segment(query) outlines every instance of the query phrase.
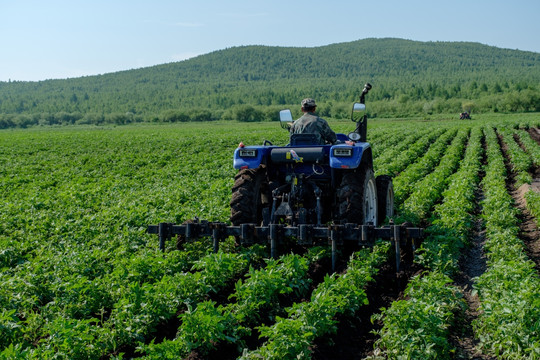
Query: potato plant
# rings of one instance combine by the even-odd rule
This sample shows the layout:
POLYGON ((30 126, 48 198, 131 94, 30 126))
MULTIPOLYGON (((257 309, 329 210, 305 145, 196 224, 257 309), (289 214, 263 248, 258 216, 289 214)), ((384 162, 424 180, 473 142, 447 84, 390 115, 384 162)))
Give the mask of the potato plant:
MULTIPOLYGON (((187 243, 177 252, 175 241, 167 242, 165 252, 159 252, 156 237, 145 233, 146 225, 165 221, 178 223, 197 217, 214 221, 228 221, 231 187, 233 182, 232 153, 239 143, 260 144, 266 139, 283 146, 289 137, 276 123, 215 122, 210 124, 135 125, 120 127, 35 128, 0 132, 0 357, 11 359, 83 359, 132 357, 173 358, 195 351, 202 356, 215 356, 216 349, 225 344, 239 349, 236 355, 246 358, 309 358, 313 342, 322 336, 334 336, 340 321, 366 308, 365 288, 389 257, 388 244, 361 251, 349 261, 347 271, 330 275, 310 290, 306 268, 311 255, 286 255, 279 260, 268 260, 264 249, 238 249, 231 238, 224 242, 218 255, 212 253, 210 240, 187 243), (252 346, 258 331, 261 336, 256 347, 252 346), (251 346, 244 341, 250 332, 251 346)), ((483 352, 501 358, 538 358, 539 274, 527 256, 519 231, 497 132, 510 144, 512 140, 534 164, 539 145, 522 129, 538 125, 536 119, 522 116, 499 123, 500 117, 479 117, 470 122, 442 121, 370 121, 368 139, 373 139, 376 173, 393 175, 399 206, 396 222, 405 219, 428 226, 428 236, 415 259, 425 274, 411 279, 405 298, 399 299, 378 317, 383 329, 376 344, 391 357, 425 352, 434 358, 443 358, 450 350, 448 329, 464 307, 453 278, 475 222, 484 223, 489 269, 475 281, 482 313, 474 322, 474 331, 483 352), (406 333, 411 344, 407 350, 391 343, 389 334, 406 333), (406 311, 405 322, 395 323, 401 311, 406 311)), ((334 130, 346 133, 352 130, 350 121, 330 122, 334 130)), ((530 210, 539 217, 538 194, 527 194, 530 210)), ((509 166, 517 166, 517 158, 508 155, 509 166)))

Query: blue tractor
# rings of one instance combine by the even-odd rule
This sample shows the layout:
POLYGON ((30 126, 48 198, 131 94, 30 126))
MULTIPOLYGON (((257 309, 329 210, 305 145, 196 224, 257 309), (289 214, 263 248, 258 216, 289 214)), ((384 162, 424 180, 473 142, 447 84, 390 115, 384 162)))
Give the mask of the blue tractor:
MULTIPOLYGON (((351 118, 356 124, 356 130, 348 134, 337 134, 338 144, 319 145, 313 134, 292 134, 288 145, 283 147, 270 145, 267 141, 263 146, 245 146, 241 144, 234 153, 234 168, 239 169, 232 189, 231 210, 231 224, 236 225, 251 223, 265 226, 276 223, 297 226, 301 224, 314 224, 318 226, 331 223, 336 224, 379 225, 387 218, 394 216, 394 195, 391 177, 385 175, 374 178, 372 150, 366 139, 367 119, 364 102, 365 96, 371 88, 371 84, 366 84, 360 97, 360 102, 354 104, 351 118)), ((291 110, 281 110, 280 117, 282 127, 287 130, 293 121, 291 110)))
MULTIPOLYGON (((354 249, 374 245, 377 239, 390 239, 395 246, 396 268, 399 272, 402 245, 416 248, 415 240, 424 237, 422 229, 393 224, 391 220, 394 214, 394 195, 391 177, 385 175, 374 177, 372 150, 366 138, 367 122, 365 96, 371 88, 371 84, 366 84, 360 96, 360 101, 353 104, 351 119, 357 124, 355 130, 347 135, 337 134, 338 144, 319 145, 313 134, 292 134, 288 146, 275 146, 266 140, 262 146, 245 146, 241 143, 234 153, 234 168, 239 170, 235 177, 230 204, 231 211, 230 224, 196 219, 187 221, 182 224, 163 223, 148 226, 147 233, 158 234, 160 247, 164 251, 166 241, 177 235, 177 245, 187 241, 208 237, 213 239, 214 251, 218 251, 219 243, 230 236, 234 236, 238 245, 247 246, 257 243, 269 245, 272 258, 277 256, 280 248, 287 250, 290 245, 306 246, 330 244, 332 249, 332 267, 335 266, 338 247, 343 246, 354 249), (389 217, 389 225, 379 226, 389 217)), ((283 128, 288 130, 293 120, 291 110, 281 110, 280 121, 283 128)))

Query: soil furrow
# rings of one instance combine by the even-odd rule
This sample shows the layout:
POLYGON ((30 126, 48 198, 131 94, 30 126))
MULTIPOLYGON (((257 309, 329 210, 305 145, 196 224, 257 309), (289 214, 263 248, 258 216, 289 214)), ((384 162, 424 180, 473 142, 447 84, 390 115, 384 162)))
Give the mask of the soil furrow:
POLYGON ((474 285, 475 279, 486 271, 486 258, 483 250, 485 242, 485 232, 483 228, 483 221, 477 220, 475 227, 474 234, 471 239, 471 244, 465 251, 460 261, 460 272, 455 278, 455 284, 461 288, 467 305, 467 309, 461 318, 459 318, 452 334, 452 339, 456 347, 456 352, 455 359, 469 359, 482 360, 493 359, 492 357, 482 354, 476 347, 479 341, 475 338, 472 326, 473 321, 478 317, 480 304, 478 296, 474 290, 474 285))
MULTIPOLYGON (((480 304, 478 296, 474 290, 474 285, 475 279, 483 274, 487 270, 486 257, 483 249, 486 240, 485 235, 484 224, 480 217, 482 211, 481 206, 484 196, 481 187, 478 187, 475 197, 476 207, 474 215, 476 219, 474 232, 470 238, 470 244, 464 251, 459 263, 460 270, 454 279, 457 286, 461 288, 465 300, 467 304, 467 308, 462 317, 458 319, 451 336, 456 348, 455 359, 463 359, 486 360, 492 359, 492 357, 482 354, 476 347, 479 341, 475 338, 472 326, 473 321, 478 317, 480 304)), ((482 137, 483 154, 482 163, 482 167, 486 165, 487 160, 486 155, 486 144, 482 137)), ((485 175, 482 170, 479 175, 479 184, 485 175)))
POLYGON ((330 360, 337 359, 346 360, 361 359, 373 355, 375 342, 377 337, 372 331, 379 330, 383 324, 379 322, 371 323, 371 316, 379 312, 381 308, 389 307, 391 303, 400 299, 411 277, 423 271, 420 266, 409 261, 402 264, 402 269, 397 275, 395 267, 389 263, 383 266, 373 282, 368 285, 366 292, 370 303, 363 307, 352 317, 338 319, 338 326, 336 334, 328 338, 318 339, 312 347, 313 352, 311 358, 315 360, 330 360))
MULTIPOLYGON (((508 191, 514 199, 516 207, 520 210, 518 217, 520 224, 520 228, 519 237, 525 245, 528 257, 535 263, 536 270, 540 275, 540 232, 535 217, 531 214, 527 208, 524 196, 531 187, 529 184, 523 184, 520 188, 516 188, 516 175, 512 170, 512 166, 508 154, 508 150, 506 146, 499 136, 499 140, 504 158, 507 174, 507 187, 508 191)), ((540 145, 540 131, 535 128, 531 128, 528 133, 535 134, 533 137, 540 145)), ((530 173, 534 176, 540 171, 535 166, 530 173)), ((533 179, 533 183, 537 183, 539 179, 533 179)))

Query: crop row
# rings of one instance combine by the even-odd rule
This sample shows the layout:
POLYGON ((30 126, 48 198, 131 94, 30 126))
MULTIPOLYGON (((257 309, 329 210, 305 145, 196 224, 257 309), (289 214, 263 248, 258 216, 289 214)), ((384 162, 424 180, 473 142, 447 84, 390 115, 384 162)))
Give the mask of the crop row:
POLYGON ((507 191, 505 179, 506 170, 495 132, 491 126, 486 126, 485 133, 487 148, 488 166, 482 183, 485 197, 482 203, 486 229, 486 237, 487 271, 478 278, 475 286, 478 290, 481 313, 473 325, 480 342, 480 346, 487 352, 506 359, 532 359, 540 357, 540 302, 540 280, 532 262, 527 258, 523 243, 518 237, 519 229, 513 200, 507 191))
POLYGON ((191 352, 195 350, 204 355, 214 349, 222 342, 239 343, 243 337, 250 336, 252 331, 250 327, 261 321, 271 321, 279 312, 279 297, 290 296, 297 298, 305 296, 311 280, 307 278, 308 266, 308 257, 302 257, 298 255, 286 255, 277 260, 268 260, 266 267, 258 270, 251 268, 246 277, 245 281, 240 280, 236 283, 235 292, 228 297, 236 300, 226 305, 217 306, 214 301, 203 301, 188 309, 181 317, 182 322, 175 339, 143 347, 141 351, 145 352, 145 359, 176 359, 180 357, 185 357, 191 352), (261 317, 262 312, 267 315, 261 317))
POLYGON ((525 195, 526 200, 527 204, 527 207, 533 216, 536 218, 537 224, 540 222, 540 193, 538 193, 532 190, 529 190, 525 195))
POLYGON ((130 283, 128 288, 123 289, 124 293, 114 305, 108 319, 80 319, 57 317, 42 325, 40 345, 30 352, 39 357, 46 357, 52 354, 62 354, 69 358, 97 358, 112 353, 129 345, 135 345, 156 331, 158 325, 167 321, 189 304, 195 304, 212 292, 217 292, 246 270, 247 261, 241 255, 220 253, 209 255, 194 263, 193 272, 179 273, 164 276, 156 283, 130 283))
POLYGON ((373 150, 373 157, 376 158, 382 154, 388 152, 389 149, 394 147, 400 144, 407 143, 407 139, 411 139, 412 134, 416 133, 418 132, 411 128, 404 128, 397 132, 394 127, 390 133, 387 129, 378 129, 369 133, 370 140, 370 144, 373 150))
POLYGON ((420 133, 416 133, 409 136, 402 142, 388 151, 386 151, 378 157, 374 159, 374 168, 377 175, 381 174, 392 175, 392 176, 400 172, 415 160, 429 145, 437 137, 445 130, 439 129, 434 131, 425 130, 420 133))
POLYGON ((532 161, 535 166, 540 166, 540 145, 536 141, 532 139, 528 132, 521 130, 516 130, 515 132, 526 150, 530 155, 532 161))
POLYGON ((366 305, 368 301, 364 288, 371 281, 381 265, 387 258, 390 245, 386 243, 375 247, 372 251, 364 250, 354 254, 351 258, 345 273, 341 275, 335 273, 325 278, 312 293, 310 301, 297 303, 287 309, 288 317, 284 318, 278 316, 274 325, 260 327, 261 336, 268 340, 259 348, 252 351, 245 350, 241 359, 265 359, 269 360, 306 359, 310 359, 310 347, 315 339, 335 332, 337 324, 336 316, 341 315, 352 316, 361 306, 366 305))
POLYGON ((457 172, 450 177, 448 187, 443 193, 443 201, 435 207, 434 215, 435 219, 429 229, 430 236, 424 242, 418 260, 423 266, 429 269, 440 271, 451 276, 457 272, 459 259, 462 249, 467 246, 475 225, 475 212, 477 208, 476 192, 479 184, 483 153, 482 142, 483 135, 480 127, 474 127, 471 131, 465 155, 457 172))
POLYGON ((438 164, 448 145, 455 136, 457 131, 456 129, 450 129, 439 137, 429 148, 427 152, 417 161, 409 166, 397 176, 393 180, 395 191, 395 201, 397 206, 399 206, 411 192, 414 188, 416 182, 432 171, 434 167, 438 164))
POLYGON ((516 175, 516 188, 526 183, 531 183, 532 179, 530 172, 532 165, 532 161, 530 155, 523 150, 515 140, 513 136, 515 130, 504 127, 502 127, 497 130, 499 134, 501 134, 506 145, 508 154, 512 168, 512 170, 516 175))
POLYGON ((458 171, 451 178, 448 189, 443 193, 443 202, 436 207, 434 224, 428 229, 430 235, 423 243, 418 259, 429 272, 413 278, 406 289, 403 300, 395 302, 380 314, 374 315, 373 319, 383 321, 383 327, 378 333, 380 337, 376 344, 389 359, 409 358, 438 359, 450 358, 452 346, 449 340, 448 333, 455 320, 455 313, 463 309, 462 295, 459 289, 451 284, 453 280, 448 276, 457 272, 457 263, 462 250, 466 245, 474 227, 475 193, 479 180, 479 172, 481 165, 482 147, 481 140, 482 134, 480 128, 474 127, 471 132, 465 156, 458 171))
MULTIPOLYGON (((522 130, 518 129, 519 130, 514 130, 514 133, 517 137, 524 148, 526 152, 530 157, 532 164, 536 167, 540 167, 540 146, 530 135, 527 131, 522 130)), ((530 189, 525 195, 526 203, 528 209, 531 213, 536 219, 537 225, 540 221, 540 194, 534 190, 530 189)))
MULTIPOLYGON (((133 352, 136 346, 149 357, 159 357, 152 351, 169 343, 190 345, 182 349, 182 354, 192 351, 204 353, 209 345, 234 343, 241 346, 248 331, 253 338, 258 325, 266 343, 259 349, 246 352, 246 358, 281 350, 283 341, 300 350, 294 354, 307 357, 313 340, 336 329, 336 316, 353 313, 366 299, 360 288, 349 289, 350 284, 365 284, 365 280, 356 279, 354 267, 348 276, 332 275, 313 292, 310 301, 293 305, 287 318, 274 318, 285 313, 283 300, 288 294, 277 295, 281 305, 277 305, 275 294, 295 286, 282 284, 288 275, 277 278, 278 269, 265 281, 264 269, 248 271, 248 276, 238 283, 229 303, 223 300, 232 286, 231 281, 245 273, 248 260, 241 254, 206 255, 207 243, 188 244, 185 251, 158 252, 155 238, 143 234, 145 224, 161 221, 179 222, 196 216, 226 221, 233 170, 230 165, 232 150, 240 140, 259 144, 262 138, 270 138, 276 143, 287 138, 286 132, 268 131, 270 124, 245 125, 243 131, 227 131, 222 124, 181 127, 149 127, 113 129, 29 131, 1 134, 0 149, 0 189, 3 193, 0 214, 0 358, 96 358, 121 356, 121 352, 133 352), (164 327, 169 339, 180 323, 175 339, 162 341, 164 327), (293 339, 280 335, 282 331, 291 332, 293 339), (212 157, 209 153, 208 138, 212 138, 212 157), (203 327, 208 333, 194 331, 193 327, 203 327)), ((419 161, 433 168, 437 159, 428 160, 427 153, 436 153, 433 142, 440 143, 456 126, 443 124, 417 123, 418 127, 392 123, 375 128, 376 170, 390 169, 404 177, 419 161)), ((441 268, 449 275, 457 260, 449 252, 471 219, 461 215, 461 209, 470 214, 469 203, 461 203, 459 211, 435 206, 435 217, 457 231, 442 236, 433 231, 419 258, 428 269, 441 268), (450 219, 460 219, 450 226, 450 219)), ((465 129, 460 131, 435 170, 430 182, 451 184, 472 181, 450 177, 460 160, 448 154, 465 150, 459 139, 466 140, 465 129), (454 170, 437 170, 443 164, 454 165, 454 170)), ((436 273, 429 273, 412 281, 406 296, 425 292, 443 299, 454 290, 447 278, 436 273)), ((428 200, 430 210, 442 197, 449 204, 452 197, 447 190, 428 200)), ((465 167, 475 132, 474 127, 460 170, 465 167)), ((419 190, 432 186, 428 182, 411 180, 419 190)), ((439 310, 443 313, 455 305, 445 301, 439 310)), ((417 218, 429 217, 429 209, 417 218)), ((167 251, 176 245, 168 242, 167 251)), ((531 155, 526 141, 521 141, 531 155)), ((308 280, 299 274, 298 281, 308 280)), ((445 318, 442 326, 452 319, 445 318)))
POLYGON ((469 128, 459 130, 452 142, 447 148, 445 153, 439 164, 434 171, 427 175, 420 181, 416 183, 415 189, 402 205, 401 208, 402 215, 414 223, 418 223, 420 219, 427 219, 428 215, 435 204, 440 198, 450 179, 450 177, 456 170, 463 156, 465 144, 469 133, 469 128))

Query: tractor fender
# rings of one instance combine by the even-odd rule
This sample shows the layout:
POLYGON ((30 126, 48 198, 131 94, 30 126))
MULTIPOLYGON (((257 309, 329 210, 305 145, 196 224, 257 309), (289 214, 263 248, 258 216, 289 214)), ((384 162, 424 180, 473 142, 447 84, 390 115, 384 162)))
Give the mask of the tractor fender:
POLYGON ((370 144, 363 142, 358 142, 354 143, 346 143, 338 144, 331 146, 329 156, 330 168, 347 169, 356 169, 360 164, 363 158, 370 148, 370 144))
POLYGON ((271 149, 271 147, 265 146, 243 146, 237 148, 234 153, 233 164, 234 169, 251 169, 259 167, 262 164, 266 163, 267 156, 271 149))

